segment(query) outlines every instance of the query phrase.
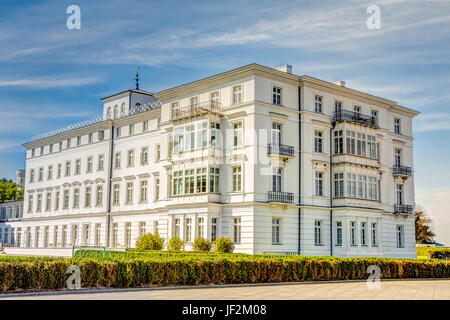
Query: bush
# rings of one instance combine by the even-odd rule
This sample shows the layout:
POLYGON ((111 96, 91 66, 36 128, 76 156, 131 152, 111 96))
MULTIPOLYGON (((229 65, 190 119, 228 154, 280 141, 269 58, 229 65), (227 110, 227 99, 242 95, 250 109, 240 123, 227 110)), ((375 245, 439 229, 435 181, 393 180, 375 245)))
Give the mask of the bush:
POLYGON ((193 245, 194 250, 198 251, 209 252, 211 249, 212 243, 208 240, 201 237, 195 239, 193 245))
POLYGON ((170 239, 168 247, 169 250, 178 251, 183 251, 184 249, 184 244, 183 240, 182 240, 178 237, 174 237, 170 239))
POLYGON ((232 253, 232 252, 234 249, 234 245, 230 238, 219 237, 221 238, 217 238, 215 242, 215 252, 222 253, 232 253))
POLYGON ((162 250, 164 242, 164 239, 160 237, 158 233, 153 234, 149 233, 145 234, 139 238, 138 239, 136 243, 136 246, 135 250, 140 250, 138 251, 147 250, 162 250))

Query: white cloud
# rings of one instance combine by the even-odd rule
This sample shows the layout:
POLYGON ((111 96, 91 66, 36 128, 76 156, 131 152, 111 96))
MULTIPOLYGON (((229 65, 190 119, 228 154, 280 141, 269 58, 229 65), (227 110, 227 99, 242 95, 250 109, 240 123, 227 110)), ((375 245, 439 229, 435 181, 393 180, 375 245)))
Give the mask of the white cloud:
POLYGON ((416 132, 442 131, 450 131, 450 114, 441 112, 442 113, 426 113, 420 114, 414 119, 413 130, 416 132))
POLYGON ((30 77, 32 78, 12 79, 0 79, 0 87, 28 87, 38 89, 61 88, 68 87, 72 87, 83 86, 101 82, 100 78, 94 77, 79 77, 69 78, 47 77, 30 77))

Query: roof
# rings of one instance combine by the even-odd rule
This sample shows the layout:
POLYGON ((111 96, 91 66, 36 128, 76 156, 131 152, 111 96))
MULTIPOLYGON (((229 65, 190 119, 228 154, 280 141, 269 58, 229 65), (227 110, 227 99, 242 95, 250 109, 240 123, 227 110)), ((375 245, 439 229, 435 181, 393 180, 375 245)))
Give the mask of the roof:
POLYGON ((121 95, 128 92, 142 94, 146 95, 153 96, 153 94, 149 92, 143 90, 129 89, 130 90, 126 90, 112 95, 99 99, 102 100, 102 101, 116 96, 121 95))

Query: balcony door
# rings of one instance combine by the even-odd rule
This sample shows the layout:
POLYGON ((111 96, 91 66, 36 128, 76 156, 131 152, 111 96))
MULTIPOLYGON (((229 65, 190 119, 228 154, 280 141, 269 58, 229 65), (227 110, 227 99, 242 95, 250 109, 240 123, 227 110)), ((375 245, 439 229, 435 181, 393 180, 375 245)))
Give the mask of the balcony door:
POLYGON ((401 149, 395 148, 394 161, 394 166, 396 167, 400 167, 401 165, 401 149))
POLYGON ((272 183, 272 191, 277 192, 281 192, 282 190, 282 168, 276 167, 273 168, 272 183))
POLYGON ((274 123, 276 122, 272 123, 271 138, 271 144, 275 146, 280 146, 281 144, 281 135, 282 125, 279 123, 274 123))
POLYGON ((399 184, 397 184, 396 187, 396 202, 398 205, 402 205, 404 201, 403 189, 403 185, 399 184))

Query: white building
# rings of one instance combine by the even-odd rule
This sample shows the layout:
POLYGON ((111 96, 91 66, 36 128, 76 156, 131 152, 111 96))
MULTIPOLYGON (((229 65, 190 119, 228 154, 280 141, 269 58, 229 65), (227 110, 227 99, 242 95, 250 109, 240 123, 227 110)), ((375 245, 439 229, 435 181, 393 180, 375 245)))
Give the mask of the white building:
POLYGON ((388 100, 345 87, 344 81, 335 84, 310 77, 293 75, 289 65, 276 69, 252 64, 153 94, 139 90, 129 90, 105 98, 102 117, 40 135, 26 144, 26 173, 24 213, 22 217, 0 222, 0 240, 12 244, 20 234, 22 247, 52 248, 79 245, 96 245, 116 247, 133 247, 137 238, 144 233, 156 232, 168 240, 176 235, 185 240, 188 248, 198 235, 213 240, 219 236, 230 237, 235 243, 235 252, 255 253, 274 252, 343 256, 416 257, 415 246, 412 118, 419 113, 388 100))

